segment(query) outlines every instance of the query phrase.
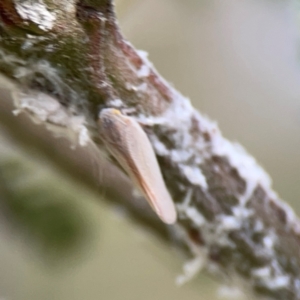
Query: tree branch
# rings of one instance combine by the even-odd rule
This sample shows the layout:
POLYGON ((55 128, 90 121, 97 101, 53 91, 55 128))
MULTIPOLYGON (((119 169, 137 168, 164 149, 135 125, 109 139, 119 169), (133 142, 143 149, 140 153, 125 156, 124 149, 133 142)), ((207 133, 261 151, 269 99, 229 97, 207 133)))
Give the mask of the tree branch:
MULTIPOLYGON (((278 198, 271 188, 269 177, 241 147, 224 139, 215 124, 195 111, 188 100, 175 90, 155 71, 144 52, 135 50, 122 36, 119 30, 111 1, 83 0, 75 2, 61 1, 59 6, 56 2, 5 0, 0 2, 0 71, 20 85, 22 91, 17 98, 17 109, 29 112, 45 122, 60 127, 66 127, 79 135, 81 144, 92 142, 106 152, 98 133, 97 120, 100 108, 115 107, 127 111, 142 124, 157 155, 166 184, 177 205, 179 216, 178 224, 170 228, 176 238, 178 248, 187 249, 195 257, 199 267, 203 259, 208 270, 234 278, 239 277, 259 298, 280 299, 300 299, 300 223, 291 209, 278 198), (78 121, 79 116, 81 121, 74 126, 74 117, 78 121)), ((157 233, 162 232, 162 224, 152 215, 151 228, 157 233)), ((144 222, 144 207, 135 208, 136 215, 140 215, 139 221, 144 222)), ((130 205, 122 201, 123 206, 130 205)))

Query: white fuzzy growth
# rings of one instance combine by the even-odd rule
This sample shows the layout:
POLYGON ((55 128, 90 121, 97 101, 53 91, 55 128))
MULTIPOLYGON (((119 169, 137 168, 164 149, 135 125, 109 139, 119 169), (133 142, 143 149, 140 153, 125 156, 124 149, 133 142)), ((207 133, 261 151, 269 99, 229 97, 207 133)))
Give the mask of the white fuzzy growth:
MULTIPOLYGON (((240 196, 240 203, 243 207, 247 202, 258 185, 262 186, 267 191, 271 194, 271 180, 267 173, 258 165, 253 157, 247 154, 243 147, 236 143, 232 143, 223 138, 216 124, 207 118, 202 116, 195 112, 188 99, 185 98, 173 91, 174 93, 173 101, 169 108, 162 115, 154 117, 138 116, 143 122, 150 126, 157 125, 161 125, 166 128, 170 129, 174 129, 173 139, 180 145, 177 150, 176 156, 172 153, 167 153, 167 150, 162 151, 165 155, 169 155, 179 165, 182 158, 180 167, 184 172, 186 167, 184 158, 194 155, 197 159, 194 164, 201 164, 203 160, 208 159, 213 155, 215 155, 227 158, 232 167, 234 167, 246 184, 246 190, 244 194, 240 196), (211 144, 208 145, 201 137, 196 141, 191 135, 186 133, 186 129, 191 127, 191 122, 192 118, 196 119, 201 132, 209 134, 211 139, 211 144), (195 145, 197 153, 191 153, 191 149, 195 149, 195 145), (178 123, 183 130, 178 130, 178 123)), ((205 189, 207 187, 206 180, 196 181, 205 189)), ((184 173, 187 178, 191 179, 189 171, 184 173)), ((159 150, 163 147, 158 146, 159 150)), ((202 171, 198 168, 200 173, 202 171)))
POLYGON ((185 228, 177 223, 173 227, 174 233, 177 237, 176 238, 183 240, 189 247, 191 251, 194 255, 194 258, 186 262, 183 266, 183 274, 179 275, 176 279, 176 284, 181 285, 192 279, 194 277, 206 267, 207 267, 208 258, 207 255, 207 250, 205 247, 201 247, 192 240, 187 233, 185 228))
POLYGON ((195 225, 199 227, 203 226, 206 222, 206 221, 202 214, 196 208, 192 207, 187 207, 185 213, 188 218, 192 220, 195 225))
POLYGON ((112 107, 119 108, 123 106, 123 101, 120 99, 114 99, 110 101, 109 100, 108 106, 112 107))
POLYGON ((212 152, 217 155, 226 157, 229 161, 232 166, 236 169, 238 173, 241 177, 246 183, 246 190, 244 194, 240 198, 241 204, 244 205, 248 201, 256 187, 259 185, 265 188, 267 191, 270 190, 271 180, 268 174, 256 163, 255 159, 246 152, 242 146, 236 143, 232 143, 223 138, 219 135, 215 135, 212 141, 212 152))
MULTIPOLYGON (((270 178, 262 168, 258 165, 253 157, 247 154, 243 147, 236 143, 232 143, 223 138, 215 122, 213 122, 197 113, 195 111, 191 105, 189 100, 174 91, 173 102, 163 115, 157 117, 147 118, 148 125, 160 124, 174 130, 174 140, 177 140, 180 147, 180 155, 185 156, 184 152, 188 152, 196 147, 199 155, 194 155, 199 159, 194 163, 201 164, 204 159, 210 158, 211 155, 223 156, 227 158, 229 162, 237 171, 241 177, 246 183, 246 190, 244 194, 240 196, 240 201, 243 206, 248 200, 257 186, 260 185, 270 192, 271 181, 270 178), (186 128, 190 128, 192 118, 196 119, 201 132, 209 134, 212 142, 209 146, 201 138, 197 141, 190 135, 186 133, 186 128), (180 128, 184 130, 178 130, 178 124, 180 124, 180 128)), ((203 186, 205 189, 205 184, 203 186)))
POLYGON ((143 62, 142 66, 140 68, 137 72, 137 75, 141 78, 149 76, 150 72, 153 68, 153 67, 152 63, 148 60, 148 53, 145 51, 141 50, 137 50, 138 55, 139 55, 143 62))
POLYGON ((260 232, 264 229, 264 225, 262 221, 260 220, 255 220, 254 229, 253 227, 255 233, 256 232, 260 232))
POLYGON ((199 168, 179 164, 181 165, 179 165, 182 172, 190 182, 191 184, 200 186, 205 189, 208 187, 205 176, 204 176, 199 168))
POLYGON ((285 229, 289 231, 289 230, 293 230, 296 234, 300 234, 300 224, 297 220, 297 216, 295 214, 294 210, 286 203, 281 201, 274 197, 272 200, 275 204, 275 205, 280 207, 284 210, 287 220, 285 229))
POLYGON ((202 256, 197 256, 193 259, 187 262, 183 265, 183 274, 179 275, 176 279, 176 284, 178 285, 182 285, 188 281, 195 277, 195 275, 199 273, 204 267, 206 262, 206 256, 204 255, 202 256))
MULTIPOLYGON (((85 146, 90 142, 90 138, 88 130, 86 126, 85 125, 84 118, 79 118, 77 119, 78 123, 75 126, 75 133, 77 130, 78 134, 78 142, 80 146, 85 146)), ((74 117, 73 118, 74 120, 74 117)))
MULTIPOLYGON (((22 45, 22 49, 28 51, 36 45, 43 41, 45 41, 47 38, 41 35, 34 35, 26 33, 26 39, 24 40, 22 45)), ((46 52, 52 52, 56 49, 55 48, 54 44, 53 44, 48 41, 43 50, 46 52)))
POLYGON ((34 96, 30 96, 23 94, 19 94, 16 98, 16 103, 17 109, 12 112, 16 115, 17 115, 23 111, 27 110, 29 111, 34 115, 36 115, 39 121, 44 122, 52 118, 52 115, 55 115, 57 118, 57 113, 59 110, 60 105, 59 102, 52 98, 47 95, 45 95, 41 96, 39 93, 34 96))
POLYGON ((252 276, 255 278, 262 284, 268 288, 274 290, 283 289, 281 288, 286 288, 288 289, 291 282, 291 279, 289 275, 284 275, 278 263, 274 260, 271 265, 272 266, 268 266, 256 269, 252 271, 252 276))
POLYGON ((187 150, 182 151, 182 150, 173 149, 169 151, 169 156, 174 163, 180 163, 187 162, 192 156, 193 155, 192 151, 187 150))
POLYGON ((129 91, 133 91, 137 93, 146 93, 148 89, 148 84, 146 82, 140 83, 142 84, 135 86, 137 85, 133 85, 126 82, 125 85, 126 89, 129 91))
POLYGON ((33 118, 35 122, 40 123, 46 123, 48 128, 57 133, 58 132, 64 135, 68 134, 69 138, 71 133, 71 135, 76 138, 77 142, 80 146, 84 146, 88 144, 90 140, 89 134, 85 124, 86 124, 85 118, 82 116, 75 116, 67 110, 55 99, 46 94, 34 92, 25 94, 23 93, 15 93, 14 97, 15 101, 16 109, 13 113, 16 115, 24 111, 28 112, 33 118), (67 132, 65 131, 67 128, 67 132))
POLYGON ((182 203, 180 204, 178 204, 178 210, 182 210, 183 212, 187 209, 186 208, 190 206, 191 201, 193 193, 193 192, 192 188, 190 188, 187 193, 182 203))
POLYGON ((266 277, 264 281, 264 283, 269 289, 276 290, 284 288, 288 289, 291 280, 290 276, 286 275, 281 275, 273 278, 266 277))
POLYGON ((215 225, 209 224, 206 229, 205 227, 204 231, 205 240, 212 243, 216 243, 216 242, 220 245, 233 248, 235 247, 234 243, 228 238, 228 233, 234 230, 238 230, 241 228, 242 224, 242 220, 239 219, 234 216, 223 215, 219 215, 216 220, 216 224, 215 225))
POLYGON ((140 85, 136 87, 137 91, 137 92, 142 93, 143 93, 147 92, 148 88, 148 84, 147 83, 144 83, 140 84, 140 85))
POLYGON ((0 62, 4 64, 13 65, 25 65, 26 63, 26 61, 18 57, 11 54, 0 49, 0 62))
POLYGON ((54 23, 56 19, 55 13, 52 13, 48 11, 46 6, 45 5, 42 0, 39 1, 39 3, 34 2, 27 0, 29 1, 23 1, 19 3, 16 4, 16 9, 18 13, 24 20, 28 20, 34 23, 42 30, 47 31, 52 29, 54 25, 54 23))
POLYGON ((181 204, 177 204, 177 210, 179 214, 183 217, 187 217, 192 220, 195 225, 199 227, 203 226, 206 222, 205 218, 204 217, 195 207, 191 206, 190 205, 192 194, 192 189, 189 189, 184 200, 181 204))
POLYGON ((271 236, 270 234, 269 236, 265 236, 263 239, 263 243, 265 247, 265 248, 273 250, 274 248, 274 244, 275 244, 277 239, 275 235, 271 236))
POLYGON ((139 70, 137 72, 138 77, 142 78, 145 77, 149 76, 150 73, 150 69, 148 65, 144 64, 143 64, 139 70))
POLYGON ((218 295, 220 298, 233 299, 240 299, 238 300, 244 299, 246 298, 244 292, 243 294, 242 290, 237 287, 224 285, 220 287, 219 287, 218 291, 218 295))
POLYGON ((136 50, 141 59, 150 67, 153 67, 152 63, 148 60, 148 55, 149 55, 147 51, 141 50, 136 50))
POLYGON ((252 275, 257 278, 268 278, 270 276, 271 272, 271 268, 268 266, 266 267, 258 268, 252 271, 252 275))
POLYGON ((64 94, 63 89, 64 88, 70 92, 71 92, 71 88, 65 84, 60 75, 57 69, 51 65, 48 61, 44 60, 39 60, 29 65, 17 67, 14 71, 14 76, 19 82, 24 83, 30 82, 33 78, 35 78, 37 74, 41 75, 45 78, 50 81, 55 89, 55 92, 61 96, 65 95, 64 94))
POLYGON ((181 147, 184 148, 191 145, 195 142, 193 138, 188 134, 186 134, 186 129, 191 128, 191 119, 194 113, 194 110, 191 104, 189 99, 183 97, 178 95, 174 90, 174 95, 173 102, 160 118, 160 120, 158 116, 157 120, 159 123, 170 128, 177 129, 177 133, 180 140, 178 140, 179 143, 183 142, 181 147), (180 124, 180 128, 183 128, 184 130, 178 130, 178 124, 180 124))
POLYGON ((251 209, 247 208, 243 206, 237 206, 232 208, 233 215, 238 219, 241 220, 245 220, 247 218, 251 217, 254 213, 255 212, 251 209))
POLYGON ((46 79, 51 84, 54 91, 58 98, 66 98, 72 103, 76 103, 81 100, 82 102, 81 97, 85 97, 85 95, 79 95, 70 85, 65 83, 64 78, 61 77, 61 73, 57 68, 53 66, 47 61, 42 59, 23 66, 19 66, 14 69, 14 76, 21 84, 25 86, 29 83, 33 81, 38 77, 42 77, 46 79))
POLYGON ((223 231, 221 232, 228 231, 236 230, 240 229, 241 225, 241 220, 233 216, 220 215, 217 219, 218 219, 218 223, 219 223, 217 231, 223 231))
POLYGON ((166 147, 165 144, 160 141, 155 135, 152 135, 149 137, 151 141, 155 151, 159 156, 168 156, 170 152, 166 147))
POLYGON ((22 49, 25 50, 30 50, 28 49, 32 48, 33 44, 32 41, 28 40, 25 40, 23 44, 22 45, 22 49))

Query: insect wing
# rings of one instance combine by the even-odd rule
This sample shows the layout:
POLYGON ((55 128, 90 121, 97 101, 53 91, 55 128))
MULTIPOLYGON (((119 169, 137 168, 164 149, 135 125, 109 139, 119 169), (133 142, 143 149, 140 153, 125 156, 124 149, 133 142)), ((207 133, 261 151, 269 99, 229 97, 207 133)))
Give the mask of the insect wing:
POLYGON ((106 109, 101 111, 100 115, 101 129, 102 135, 109 151, 121 165, 144 195, 153 209, 164 222, 168 224, 173 224, 176 220, 176 212, 174 203, 165 185, 158 163, 151 144, 146 134, 138 123, 133 118, 122 115, 117 109, 106 109))

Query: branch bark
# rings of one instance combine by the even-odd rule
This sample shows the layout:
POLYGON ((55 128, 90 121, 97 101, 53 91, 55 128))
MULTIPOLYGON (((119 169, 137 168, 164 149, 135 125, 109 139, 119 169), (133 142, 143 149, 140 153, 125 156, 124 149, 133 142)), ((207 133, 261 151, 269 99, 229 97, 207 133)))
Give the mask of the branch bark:
MULTIPOLYGON (((187 99, 170 86, 156 71, 148 60, 144 52, 135 50, 121 35, 111 1, 105 0, 89 0, 52 2, 34 1, 5 0, 0 2, 0 72, 17 83, 21 90, 16 99, 18 111, 25 110, 54 128, 63 127, 78 134, 80 144, 94 143, 101 151, 106 151, 98 134, 97 119, 101 108, 113 107, 125 110, 142 124, 157 155, 166 184, 177 205, 179 219, 177 224, 169 228, 176 239, 178 248, 187 250, 195 259, 195 267, 200 267, 201 261, 209 271, 219 274, 224 274, 233 279, 237 277, 260 298, 277 299, 300 299, 300 223, 292 211, 272 190, 269 177, 245 151, 242 147, 223 138, 216 125, 196 111, 187 99)), ((166 227, 148 210, 137 201, 125 202, 123 197, 119 202, 129 209, 141 224, 148 225, 156 233, 167 241, 166 227)), ((186 279, 196 270, 191 270, 186 279)))

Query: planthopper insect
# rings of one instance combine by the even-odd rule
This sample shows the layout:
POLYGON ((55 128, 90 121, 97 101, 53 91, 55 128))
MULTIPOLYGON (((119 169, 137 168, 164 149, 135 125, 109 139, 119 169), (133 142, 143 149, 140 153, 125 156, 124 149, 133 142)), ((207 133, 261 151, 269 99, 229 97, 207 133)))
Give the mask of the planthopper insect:
POLYGON ((177 217, 174 203, 166 187, 152 146, 146 134, 136 120, 128 116, 122 114, 119 110, 111 108, 101 110, 99 117, 100 129, 105 144, 109 151, 124 169, 135 184, 143 194, 151 206, 163 222, 171 225, 175 222, 177 217))

